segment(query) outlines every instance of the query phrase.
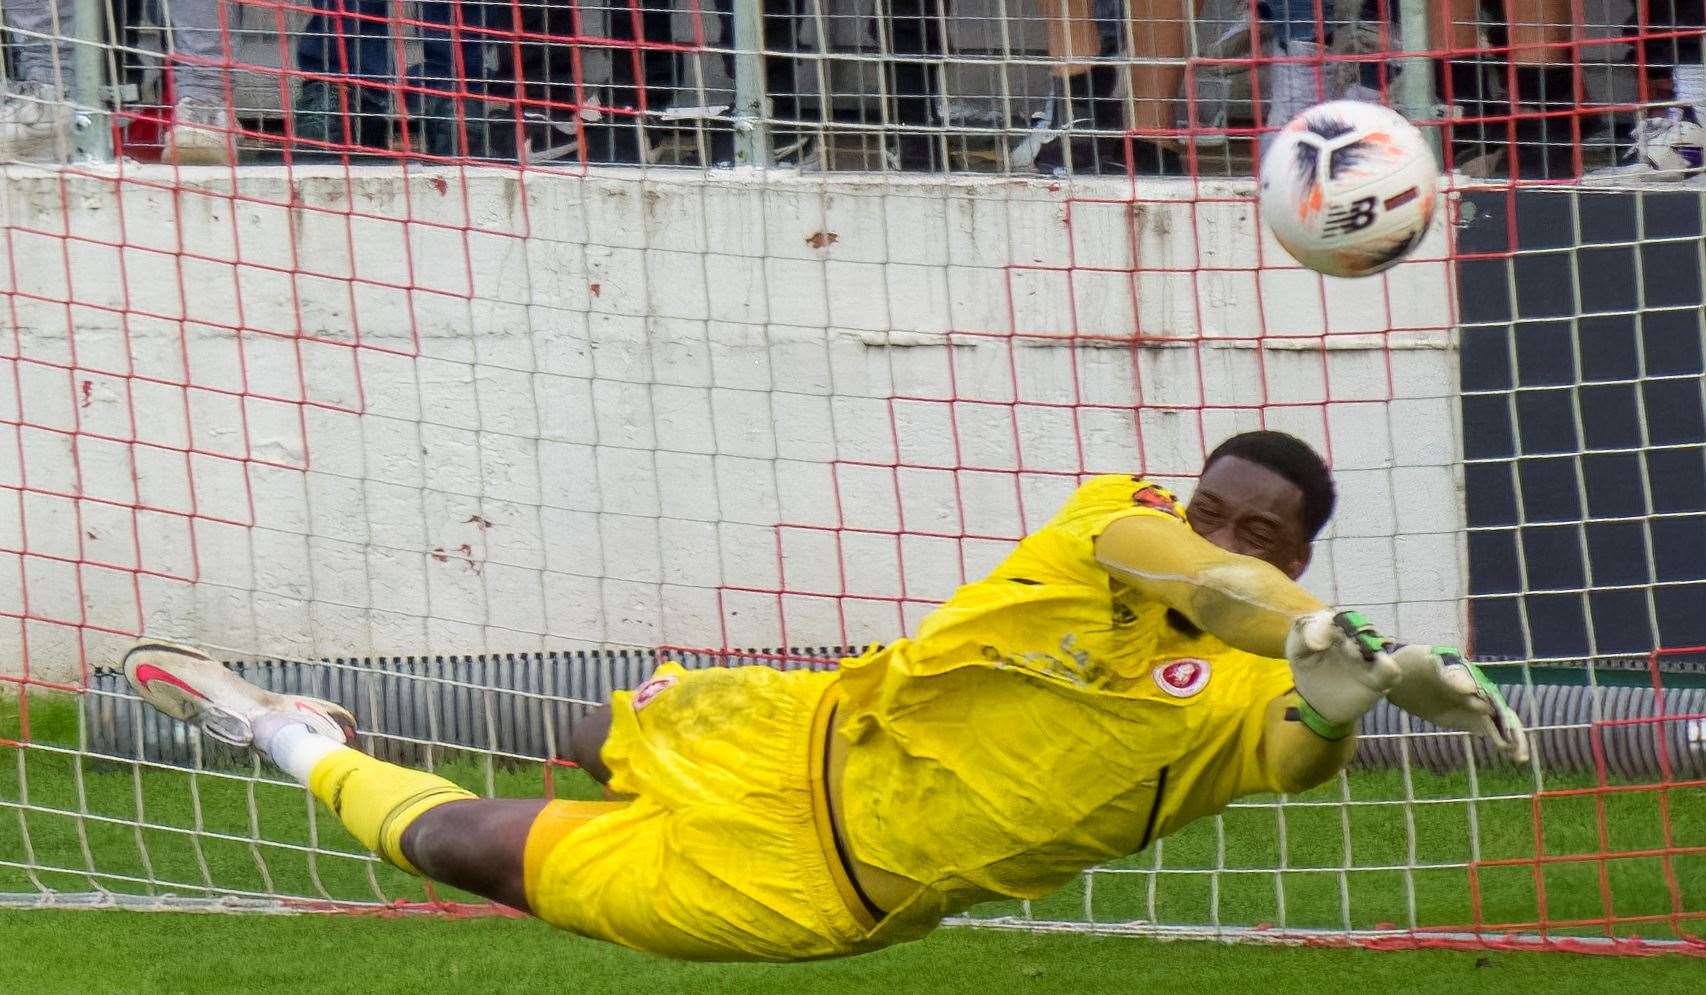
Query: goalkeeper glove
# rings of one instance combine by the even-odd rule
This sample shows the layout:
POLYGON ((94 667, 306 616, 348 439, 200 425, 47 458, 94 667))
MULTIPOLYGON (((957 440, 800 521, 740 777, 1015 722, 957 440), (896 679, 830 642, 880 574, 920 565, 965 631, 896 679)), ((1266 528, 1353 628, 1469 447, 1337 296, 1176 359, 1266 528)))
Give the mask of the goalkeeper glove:
POLYGON ((1528 761, 1528 749, 1524 727, 1508 703, 1479 667, 1463 659, 1455 648, 1397 644, 1388 650, 1400 673, 1399 679, 1387 693, 1387 699, 1402 710, 1444 728, 1482 735, 1490 739, 1497 749, 1518 764, 1528 761))
POLYGON ((1336 614, 1324 611, 1298 617, 1293 623, 1284 648, 1300 699, 1299 718, 1308 729, 1327 740, 1341 739, 1355 731, 1355 723, 1400 677, 1399 669, 1386 650, 1388 643, 1359 612, 1349 611, 1336 614))

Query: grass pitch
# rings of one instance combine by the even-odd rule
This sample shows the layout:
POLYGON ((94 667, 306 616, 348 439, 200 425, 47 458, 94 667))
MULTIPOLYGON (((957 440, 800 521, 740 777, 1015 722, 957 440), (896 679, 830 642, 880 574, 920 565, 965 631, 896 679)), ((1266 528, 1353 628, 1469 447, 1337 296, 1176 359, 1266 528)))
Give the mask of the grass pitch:
MULTIPOLYGON (((525 920, 33 911, 0 913, 0 950, 30 951, 0 972, 0 991, 390 991, 394 990, 517 991, 591 984, 596 990, 713 991, 758 990, 1129 991, 1133 985, 1235 991, 1286 985, 1374 986, 1375 990, 1488 990, 1545 984, 1554 990, 1603 990, 1609 980, 1681 984, 1706 969, 1699 960, 1262 948, 951 928, 923 942, 850 961, 788 967, 678 965, 570 937, 525 920)), ((1531 774, 1483 770, 1473 786, 1463 775, 1363 771, 1279 806, 1259 802, 1198 823, 1148 852, 1032 905, 1037 919, 1341 928, 1452 926, 1475 922, 1474 885, 1484 923, 1509 924, 1568 920, 1706 910, 1706 858, 1693 853, 1548 863, 1536 873, 1534 856, 1648 851, 1706 845, 1706 792, 1699 788, 1534 798, 1531 774), (1483 867, 1473 879, 1461 863, 1467 854, 1529 862, 1483 867)), ((299 787, 254 781, 258 769, 189 771, 89 759, 75 751, 78 718, 69 700, 31 699, 27 748, 0 746, 0 894, 108 891, 145 896, 294 895, 357 903, 426 899, 421 882, 371 860, 299 787)), ((538 765, 490 768, 471 756, 442 750, 436 769, 478 791, 539 796, 546 786, 538 765)), ((0 741, 23 739, 16 698, 0 699, 0 741)), ((560 796, 591 796, 595 786, 577 775, 556 777, 551 789, 560 796)), ((1655 938, 1670 935, 1663 919, 1618 929, 1655 938)), ((977 915, 1015 915, 1017 902, 975 909, 977 915)), ((1548 778, 1548 789, 1590 784, 1589 778, 1548 778)))
POLYGON ((1115 937, 1022 934, 960 928, 942 930, 923 941, 847 960, 795 965, 707 965, 669 962, 561 933, 532 920, 491 919, 456 921, 337 916, 228 916, 161 913, 0 911, 0 949, 16 951, 0 974, 0 992, 259 993, 493 992, 643 992, 654 995, 736 992, 820 992, 1059 993, 1359 991, 1428 993, 1607 992, 1618 988, 1684 992, 1698 987, 1702 962, 1678 957, 1624 958, 1529 953, 1381 952, 1167 943, 1115 937))

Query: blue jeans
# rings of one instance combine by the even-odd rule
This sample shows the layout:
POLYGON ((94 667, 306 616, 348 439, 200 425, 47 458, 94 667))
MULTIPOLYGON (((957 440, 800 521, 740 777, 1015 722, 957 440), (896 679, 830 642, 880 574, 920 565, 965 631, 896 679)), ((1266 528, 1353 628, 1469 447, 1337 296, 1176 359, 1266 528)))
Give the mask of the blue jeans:
POLYGON ((1324 45, 1333 28, 1331 20, 1335 0, 1319 0, 1323 20, 1317 20, 1317 0, 1265 0, 1264 4, 1268 12, 1268 20, 1276 42, 1283 46, 1286 42, 1299 41, 1324 45))
MULTIPOLYGON (((297 65, 302 72, 347 77, 379 84, 392 84, 395 80, 392 64, 393 46, 401 44, 391 35, 389 0, 311 0, 318 12, 310 19, 298 44, 297 65)), ((455 23, 452 1, 460 7, 464 28, 481 27, 495 4, 473 0, 423 0, 418 4, 421 21, 434 26, 418 28, 423 47, 419 86, 454 93, 465 80, 457 71, 451 28, 455 23)), ((480 82, 468 89, 483 89, 483 51, 488 38, 466 30, 461 45, 465 72, 480 82)), ((385 92, 375 86, 362 89, 363 104, 386 104, 385 92)))
POLYGON ((485 92, 487 88, 484 64, 487 47, 498 40, 478 30, 482 28, 508 28, 511 9, 508 3, 489 0, 457 0, 454 4, 445 0, 421 0, 418 4, 421 21, 444 28, 417 28, 422 44, 422 61, 418 71, 418 84, 429 89, 455 92, 461 82, 469 92, 485 92), (461 72, 456 65, 456 49, 451 28, 456 27, 458 11, 460 15, 461 53, 461 72))

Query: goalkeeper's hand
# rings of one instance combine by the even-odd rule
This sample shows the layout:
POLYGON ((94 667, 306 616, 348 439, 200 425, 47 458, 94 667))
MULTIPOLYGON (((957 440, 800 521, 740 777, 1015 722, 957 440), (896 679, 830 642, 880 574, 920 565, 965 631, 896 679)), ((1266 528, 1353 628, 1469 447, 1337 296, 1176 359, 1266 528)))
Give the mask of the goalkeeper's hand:
POLYGON ((1499 750, 1516 763, 1525 763, 1529 757, 1525 729, 1498 689, 1475 664, 1465 661, 1456 649, 1415 645, 1396 645, 1388 650, 1401 675, 1386 694, 1389 701, 1404 711, 1448 729, 1478 734, 1489 738, 1499 750))
POLYGON ((1398 680, 1401 672, 1386 650, 1389 641, 1380 636, 1360 613, 1322 611, 1295 618, 1286 642, 1286 654, 1301 703, 1298 715, 1306 726, 1325 739, 1340 739, 1354 731, 1356 721, 1398 680))

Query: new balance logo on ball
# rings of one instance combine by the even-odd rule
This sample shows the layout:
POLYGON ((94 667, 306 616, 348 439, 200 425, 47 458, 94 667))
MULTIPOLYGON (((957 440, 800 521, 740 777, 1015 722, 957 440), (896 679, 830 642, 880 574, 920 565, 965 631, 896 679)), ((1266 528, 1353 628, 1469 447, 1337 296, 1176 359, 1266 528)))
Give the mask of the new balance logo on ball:
POLYGON ((1351 202, 1330 212, 1323 226, 1324 234, 1329 237, 1347 235, 1363 230, 1375 222, 1378 202, 1376 197, 1366 197, 1351 202))

